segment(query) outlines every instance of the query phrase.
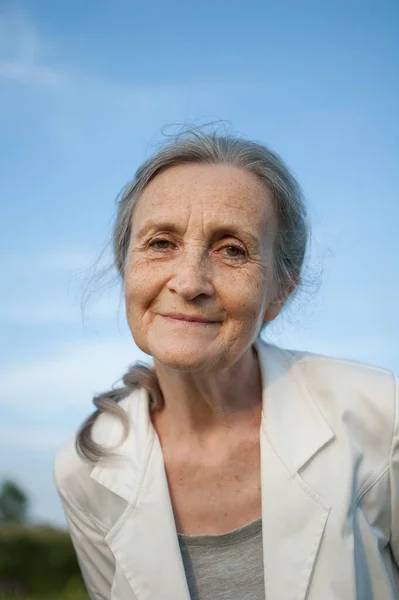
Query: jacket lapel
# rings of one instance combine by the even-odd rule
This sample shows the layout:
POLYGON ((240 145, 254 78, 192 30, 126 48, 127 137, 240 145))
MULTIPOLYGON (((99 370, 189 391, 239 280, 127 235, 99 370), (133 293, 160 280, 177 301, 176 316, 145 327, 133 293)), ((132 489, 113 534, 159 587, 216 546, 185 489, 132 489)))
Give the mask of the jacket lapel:
POLYGON ((315 562, 329 513, 329 508, 315 491, 310 488, 298 472, 334 437, 306 389, 300 371, 291 354, 272 346, 257 344, 264 386, 263 395, 263 410, 261 430, 261 470, 263 545, 265 585, 266 598, 273 600, 305 600, 315 562))
POLYGON ((120 458, 115 466, 115 461, 94 468, 91 477, 126 500, 126 508, 105 538, 117 562, 118 572, 122 572, 132 589, 137 600, 154 600, 158 598, 170 598, 174 600, 190 600, 189 593, 179 546, 161 447, 149 416, 147 394, 142 390, 133 392, 131 397, 122 403, 132 423, 130 434, 119 450, 120 458))

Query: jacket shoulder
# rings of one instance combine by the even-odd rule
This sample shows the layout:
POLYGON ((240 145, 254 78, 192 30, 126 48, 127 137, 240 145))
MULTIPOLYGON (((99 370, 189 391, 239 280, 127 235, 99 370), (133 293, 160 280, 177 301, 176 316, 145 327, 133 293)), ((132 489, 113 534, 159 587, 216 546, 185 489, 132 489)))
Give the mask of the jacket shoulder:
POLYGON ((371 385, 373 391, 393 391, 395 376, 391 371, 377 366, 360 362, 354 360, 295 350, 289 350, 293 360, 308 381, 317 384, 322 384, 346 387, 354 386, 357 390, 371 385))
POLYGON ((296 369, 299 369, 303 382, 321 412, 334 431, 346 432, 353 440, 357 439, 361 443, 367 443, 368 447, 376 446, 386 457, 389 453, 394 429, 396 410, 396 377, 392 372, 386 369, 356 361, 297 351, 289 351, 296 369))
POLYGON ((53 467, 54 471, 54 479, 57 490, 60 491, 69 489, 72 484, 79 479, 88 477, 93 467, 88 461, 84 461, 82 457, 78 454, 76 447, 76 432, 67 438, 56 453, 53 467))
MULTIPOLYGON (((128 429, 127 436, 121 419, 110 412, 100 414, 94 424, 91 436, 94 442, 101 445, 106 450, 106 455, 95 461, 90 461, 79 454, 76 447, 76 432, 65 440, 56 454, 53 466, 54 482, 61 499, 65 496, 83 510, 88 506, 93 507, 93 499, 98 503, 105 502, 110 494, 110 490, 99 481, 98 472, 110 474, 114 477, 126 467, 126 463, 134 467, 135 471, 140 471, 143 458, 147 448, 148 430, 149 426, 146 418, 148 399, 144 390, 137 388, 128 396, 122 400, 118 404, 124 411, 127 418, 128 429)), ((123 486, 128 487, 130 482, 118 482, 118 487, 123 486)))
MULTIPOLYGON (((77 433, 76 431, 63 442, 55 456, 53 470, 55 486, 61 497, 66 496, 80 507, 84 507, 88 496, 98 493, 99 484, 91 478, 91 473, 98 463, 85 458, 78 453, 76 445, 77 433)), ((93 426, 92 435, 93 441, 109 450, 110 456, 100 459, 102 465, 113 460, 111 454, 123 436, 123 426, 120 420, 112 414, 106 413, 101 413, 93 426)), ((120 403, 126 413, 129 406, 127 399, 120 403)))

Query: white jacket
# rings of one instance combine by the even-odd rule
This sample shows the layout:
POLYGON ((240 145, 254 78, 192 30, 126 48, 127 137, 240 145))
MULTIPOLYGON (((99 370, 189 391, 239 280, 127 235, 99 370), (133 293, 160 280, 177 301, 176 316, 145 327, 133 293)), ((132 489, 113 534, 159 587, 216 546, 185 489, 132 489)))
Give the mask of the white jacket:
MULTIPOLYGON (((261 427, 261 479, 265 598, 269 600, 399 600, 399 410, 394 376, 389 371, 348 361, 280 349, 259 342, 258 347, 263 383, 263 411, 261 427)), ((147 394, 138 389, 121 403, 131 422, 130 435, 121 447, 118 460, 101 460, 94 466, 83 462, 75 452, 73 438, 66 442, 57 455, 55 466, 56 485, 64 507, 71 535, 90 596, 93 600, 190 600, 178 542, 160 443, 149 417, 147 394)), ((120 437, 121 427, 112 416, 102 415, 95 426, 94 440, 107 445, 113 445, 120 437)))

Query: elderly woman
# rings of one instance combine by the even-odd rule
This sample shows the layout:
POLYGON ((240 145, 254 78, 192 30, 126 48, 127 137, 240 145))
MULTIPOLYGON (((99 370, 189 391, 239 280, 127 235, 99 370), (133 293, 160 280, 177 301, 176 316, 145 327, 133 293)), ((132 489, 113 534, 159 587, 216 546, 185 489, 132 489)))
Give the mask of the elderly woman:
POLYGON ((399 429, 395 377, 384 369, 308 353, 282 349, 261 341, 260 333, 278 314, 299 283, 307 244, 306 213, 298 184, 279 157, 264 146, 237 138, 193 131, 176 137, 140 167, 120 198, 114 232, 115 265, 123 281, 127 319, 135 344, 154 359, 152 368, 135 364, 123 378, 124 386, 94 398, 97 409, 56 455, 55 477, 81 570, 91 598, 98 600, 261 600, 386 600, 399 598, 399 429))

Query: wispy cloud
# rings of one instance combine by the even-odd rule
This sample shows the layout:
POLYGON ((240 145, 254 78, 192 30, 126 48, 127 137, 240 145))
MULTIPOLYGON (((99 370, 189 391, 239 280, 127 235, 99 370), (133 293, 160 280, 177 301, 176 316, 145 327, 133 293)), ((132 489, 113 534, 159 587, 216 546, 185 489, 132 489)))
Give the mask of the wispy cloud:
POLYGON ((80 413, 86 407, 89 412, 93 395, 108 389, 123 376, 129 364, 139 360, 149 360, 129 339, 102 339, 100 340, 78 340, 64 345, 52 355, 8 366, 0 371, 0 379, 2 383, 0 391, 0 407, 12 403, 14 411, 20 408, 21 419, 25 414, 28 420, 30 415, 47 417, 58 421, 67 410, 75 410, 80 413))
POLYGON ((77 272, 84 272, 91 268, 96 262, 98 257, 93 252, 85 251, 60 251, 60 252, 49 254, 48 253, 39 255, 36 257, 35 262, 38 268, 47 269, 56 271, 77 272))
MULTIPOLYGON (((65 158, 71 155, 76 163, 77 155, 86 161, 93 156, 93 140, 96 139, 96 149, 102 149, 101 159, 110 147, 118 147, 119 156, 124 150, 131 152, 130 136, 137 136, 147 122, 149 127, 158 129, 166 122, 186 118, 189 101, 186 84, 138 84, 133 75, 130 81, 120 81, 94 75, 84 64, 84 56, 80 63, 62 62, 61 56, 71 57, 68 47, 68 39, 59 40, 50 33, 42 34, 39 24, 35 24, 26 12, 11 9, 0 15, 0 87, 10 91, 7 110, 12 114, 14 110, 20 110, 18 102, 12 100, 21 100, 21 92, 29 94, 38 88, 47 98, 39 104, 34 94, 32 100, 37 112, 35 123, 40 122, 41 128, 49 133, 53 152, 62 152, 65 158)), ((203 96, 208 102, 208 90, 203 84, 190 91, 198 103, 203 96)))
POLYGON ((42 299, 39 297, 26 299, 26 302, 0 302, 0 323, 11 323, 22 326, 26 325, 61 324, 76 323, 81 322, 82 326, 86 323, 96 321, 102 321, 112 319, 117 320, 123 305, 122 298, 115 295, 112 298, 106 297, 95 298, 86 305, 80 297, 71 298, 70 302, 62 299, 56 298, 52 301, 47 297, 42 299))
POLYGON ((0 299, 0 322, 20 324, 66 323, 110 319, 117 318, 123 304, 121 289, 116 273, 110 269, 111 257, 106 255, 98 257, 94 252, 84 251, 60 251, 29 256, 21 255, 12 255, 0 257, 0 271, 9 282, 9 293, 0 299))
POLYGON ((53 66, 49 63, 45 51, 45 43, 38 30, 29 20, 26 14, 20 9, 13 9, 0 14, 0 78, 57 89, 66 84, 68 79, 67 73, 61 69, 53 66))
MULTIPOLYGON (((19 275, 23 271, 30 272, 35 271, 35 273, 42 272, 47 274, 52 273, 65 273, 78 274, 88 272, 97 261, 97 257, 94 252, 79 250, 74 251, 68 250, 62 250, 43 253, 31 254, 28 258, 25 254, 17 255, 5 255, 0 256, 0 268, 2 272, 12 273, 18 271, 19 275)), ((104 266, 109 264, 111 259, 109 257, 104 259, 104 266)))
POLYGON ((27 450, 52 451, 56 450, 60 445, 65 436, 64 430, 59 431, 52 429, 26 427, 22 427, 15 425, 6 425, 0 424, 0 437, 1 443, 9 448, 14 447, 22 448, 27 450))
MULTIPOLYGON (((125 153, 131 155, 132 147, 131 138, 140 138, 140 132, 147 127, 156 132, 166 123, 176 121, 198 119, 212 120, 216 115, 207 113, 191 115, 191 105, 208 105, 211 96, 220 99, 226 95, 226 85, 223 93, 214 82, 210 85, 203 81, 195 83, 137 83, 133 71, 130 78, 119 81, 115 78, 103 77, 93 74, 85 64, 83 48, 82 60, 78 64, 71 59, 72 54, 67 45, 71 42, 66 38, 58 39, 50 32, 42 33, 40 22, 37 26, 27 12, 12 8, 0 15, 0 86, 11 90, 8 111, 20 110, 19 104, 12 99, 21 99, 21 89, 28 94, 39 88, 48 104, 43 101, 39 102, 33 93, 32 100, 36 108, 35 124, 40 123, 41 128, 50 133, 49 140, 55 153, 62 152, 67 159, 70 154, 76 164, 78 155, 86 162, 98 154, 100 160, 108 155, 110 161, 116 160, 114 154, 109 152, 109 148, 117 148, 117 157, 125 153), (68 57, 64 63, 60 57, 68 57)), ((228 92, 227 97, 238 92, 237 84, 228 92)), ((28 123, 32 113, 27 114, 28 123)))
POLYGON ((53 68, 42 65, 38 65, 31 61, 24 58, 13 57, 9 58, 0 58, 0 77, 16 81, 54 88, 58 88, 65 84, 67 79, 65 74, 53 68))
POLYGON ((13 7, 0 13, 0 78, 56 89, 60 89, 67 86, 73 97, 75 92, 79 92, 79 100, 84 106, 84 98, 89 96, 98 100, 105 94, 107 101, 118 106, 122 104, 134 102, 134 107, 130 104, 128 108, 147 112, 155 106, 161 106, 166 101, 172 98, 177 99, 180 95, 185 86, 168 84, 158 85, 140 85, 133 83, 122 83, 97 78, 88 73, 81 70, 61 67, 53 57, 58 55, 57 43, 43 35, 39 27, 35 25, 27 12, 13 7))

